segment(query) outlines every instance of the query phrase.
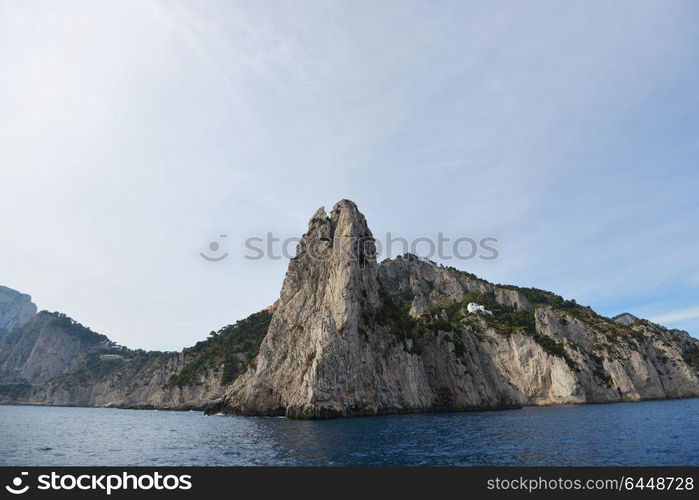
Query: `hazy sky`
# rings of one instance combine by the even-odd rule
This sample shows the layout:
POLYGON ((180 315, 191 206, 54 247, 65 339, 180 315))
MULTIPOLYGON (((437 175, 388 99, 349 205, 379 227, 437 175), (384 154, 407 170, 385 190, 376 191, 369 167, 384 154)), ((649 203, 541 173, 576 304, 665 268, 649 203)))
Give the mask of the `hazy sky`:
POLYGON ((699 5, 696 1, 421 1, 196 1, 0 1, 0 283, 32 295, 40 309, 60 310, 130 348, 179 349, 275 301, 287 266, 286 260, 247 260, 244 239, 272 232, 281 237, 300 236, 314 211, 346 197, 356 201, 379 238, 387 231, 401 237, 496 237, 499 259, 446 262, 495 282, 541 287, 588 304, 606 316, 628 311, 699 335, 699 5), (219 262, 207 262, 199 254, 230 255, 219 262), (207 248, 213 240, 221 243, 216 253, 207 248))

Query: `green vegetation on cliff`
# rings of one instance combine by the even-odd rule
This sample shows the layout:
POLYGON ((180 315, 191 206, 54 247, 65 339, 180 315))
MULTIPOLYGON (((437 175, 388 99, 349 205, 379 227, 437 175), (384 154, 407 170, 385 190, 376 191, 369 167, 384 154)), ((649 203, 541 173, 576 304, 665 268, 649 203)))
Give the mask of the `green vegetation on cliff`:
POLYGON ((0 383, 0 402, 6 398, 10 401, 23 397, 31 391, 32 386, 25 382, 21 382, 9 383, 0 383))
POLYGON ((159 359, 173 356, 177 353, 170 352, 135 350, 124 348, 111 348, 100 349, 95 351, 87 352, 81 362, 74 365, 70 370, 56 378, 55 380, 68 387, 93 385, 104 381, 116 375, 122 383, 125 376, 132 376, 137 374, 142 378, 145 374, 141 370, 149 363, 159 359))
MULTIPOLYGON (((520 333, 530 336, 549 354, 563 358, 571 369, 578 369, 578 365, 568 354, 563 343, 556 341, 552 338, 538 333, 536 329, 535 309, 543 304, 544 297, 548 297, 548 292, 538 291, 541 295, 531 294, 531 298, 536 297, 538 302, 527 310, 518 310, 498 303, 493 294, 481 294, 469 293, 460 301, 450 303, 434 310, 423 316, 422 321, 428 323, 432 328, 447 332, 451 331, 456 328, 453 324, 471 317, 467 311, 468 303, 473 302, 485 306, 493 315, 479 313, 478 317, 483 319, 489 327, 505 334, 520 333), (442 311, 446 312, 447 319, 440 318, 438 314, 442 311)), ((555 295, 561 301, 551 300, 547 304, 555 303, 565 310, 581 307, 571 301, 566 301, 555 295)))
POLYGON ((693 351, 684 354, 684 358, 685 362, 699 372, 699 347, 695 346, 693 351))
POLYGON ((104 335, 96 333, 89 328, 84 326, 63 313, 57 312, 42 311, 37 314, 42 318, 48 320, 48 324, 61 329, 69 335, 76 338, 84 345, 91 345, 98 344, 113 345, 109 338, 104 335))
POLYGON ((231 383, 253 359, 257 355, 261 341, 267 332, 272 316, 269 311, 261 311, 231 325, 227 326, 216 332, 212 332, 209 338, 199 342, 194 346, 184 350, 184 354, 192 357, 180 372, 172 376, 168 382, 169 386, 195 385, 199 383, 200 376, 208 370, 223 366, 222 377, 222 383, 231 383))
MULTIPOLYGON (((417 344, 417 337, 419 333, 416 330, 416 322, 408 313, 405 307, 402 307, 397 304, 383 287, 379 287, 379 295, 382 301, 382 306, 376 314, 376 319, 378 323, 389 327, 391 332, 395 335, 398 341, 403 344, 406 351, 413 354, 420 354, 420 350, 417 344)), ((368 318, 364 317, 364 322, 368 323, 368 318)), ((360 333, 364 332, 364 328, 360 328, 360 333)))

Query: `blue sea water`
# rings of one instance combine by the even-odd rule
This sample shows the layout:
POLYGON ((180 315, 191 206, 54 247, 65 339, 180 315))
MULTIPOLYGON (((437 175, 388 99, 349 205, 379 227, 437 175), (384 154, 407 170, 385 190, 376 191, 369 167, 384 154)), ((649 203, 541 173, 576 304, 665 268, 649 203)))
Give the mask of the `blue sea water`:
POLYGON ((152 466, 187 465, 448 465, 699 465, 699 399, 553 407, 530 407, 519 410, 390 416, 319 421, 299 421, 282 418, 206 416, 198 412, 169 412, 90 408, 0 406, 0 465, 49 465, 54 466, 129 465, 152 466))

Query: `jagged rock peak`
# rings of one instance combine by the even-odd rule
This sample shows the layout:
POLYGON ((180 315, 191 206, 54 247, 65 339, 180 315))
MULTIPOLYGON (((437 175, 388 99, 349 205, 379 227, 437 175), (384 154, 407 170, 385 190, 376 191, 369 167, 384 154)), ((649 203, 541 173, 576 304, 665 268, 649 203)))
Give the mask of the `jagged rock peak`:
MULTIPOLYGON (((376 263, 376 250, 374 240, 365 218, 353 201, 345 199, 335 204, 329 215, 325 211, 324 207, 320 207, 309 220, 308 228, 297 247, 296 255, 292 261, 301 261, 304 265, 321 262, 355 262, 364 267, 376 263)), ((297 266, 291 264, 290 270, 297 266)))
POLYGON ((314 213, 309 222, 307 235, 313 234, 320 228, 328 227, 331 231, 329 236, 333 236, 335 231, 338 226, 342 226, 348 230, 340 235, 345 236, 354 236, 358 237, 367 236, 371 236, 365 217, 358 209, 357 205, 353 201, 344 199, 335 204, 329 215, 326 212, 324 207, 321 207, 314 213))
POLYGON ((611 318, 614 322, 625 326, 629 326, 633 325, 635 321, 639 319, 639 318, 627 312, 625 312, 611 318))
MULTIPOLYGON (((389 346, 390 335, 372 319, 383 303, 379 293, 374 242, 364 217, 352 201, 342 200, 334 206, 329 215, 321 208, 311 218, 308 229, 298 246, 296 256, 290 262, 278 303, 267 334, 261 345, 255 368, 236 380, 224 401, 224 408, 235 413, 310 417, 335 416, 354 412, 363 414, 376 412, 378 388, 389 383, 375 372, 377 363, 385 375, 390 369, 382 367, 390 356, 375 360, 376 353, 393 349, 401 359, 399 366, 416 365, 416 361, 403 361, 408 355, 401 349, 389 346)), ((417 401, 418 406, 426 406, 430 401, 417 401)))

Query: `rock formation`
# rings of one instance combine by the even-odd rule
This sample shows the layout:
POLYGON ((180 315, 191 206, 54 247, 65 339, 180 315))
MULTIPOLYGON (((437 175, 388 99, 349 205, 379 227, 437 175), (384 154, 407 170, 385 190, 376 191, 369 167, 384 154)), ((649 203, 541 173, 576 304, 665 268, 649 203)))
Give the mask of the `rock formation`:
POLYGON ((8 329, 0 334, 0 403, 49 404, 137 408, 194 409, 245 415, 283 415, 295 418, 324 418, 406 412, 512 408, 528 405, 566 404, 699 396, 699 342, 684 331, 671 330, 626 313, 611 319, 547 291, 488 283, 466 272, 408 255, 377 263, 374 242, 365 219, 352 201, 341 200, 328 215, 322 208, 314 214, 290 264, 276 304, 222 329, 180 353, 146 352, 126 349, 61 314, 37 311, 26 295, 20 298, 0 288, 1 296, 12 298, 0 303, 1 317, 8 329), (478 303, 493 314, 469 313, 468 304, 478 303), (2 308, 7 301, 20 306, 2 308))
POLYGON ((327 417, 345 415, 376 414, 384 409, 427 408, 431 406, 431 391, 420 358, 406 350, 393 333, 377 278, 377 267, 372 235, 353 202, 342 200, 328 216, 322 208, 313 216, 290 264, 269 330, 261 346, 256 365, 235 382, 224 403, 225 411, 246 414, 283 415, 294 417, 327 417))
POLYGON ((626 326, 632 326, 636 320, 640 319, 629 313, 625 312, 611 318, 613 322, 626 326))
POLYGON ((617 323, 546 291, 493 285, 456 269, 442 267, 410 255, 376 265, 371 233, 353 201, 343 200, 327 216, 321 208, 312 218, 288 270, 276 310, 254 366, 234 382, 216 410, 242 415, 283 415, 299 418, 318 418, 404 412, 517 407, 534 404, 559 404, 699 396, 699 380, 695 363, 698 341, 647 322, 617 323), (469 302, 484 304, 494 315, 468 315, 469 302))
POLYGON ((222 395, 227 384, 234 379, 256 352, 269 324, 270 313, 263 311, 252 315, 246 319, 212 333, 211 337, 182 352, 148 352, 120 347, 103 335, 98 334, 62 314, 42 311, 26 324, 13 330, 0 340, 0 403, 9 404, 14 403, 77 406, 101 406, 131 408, 186 409, 203 409, 222 395))

